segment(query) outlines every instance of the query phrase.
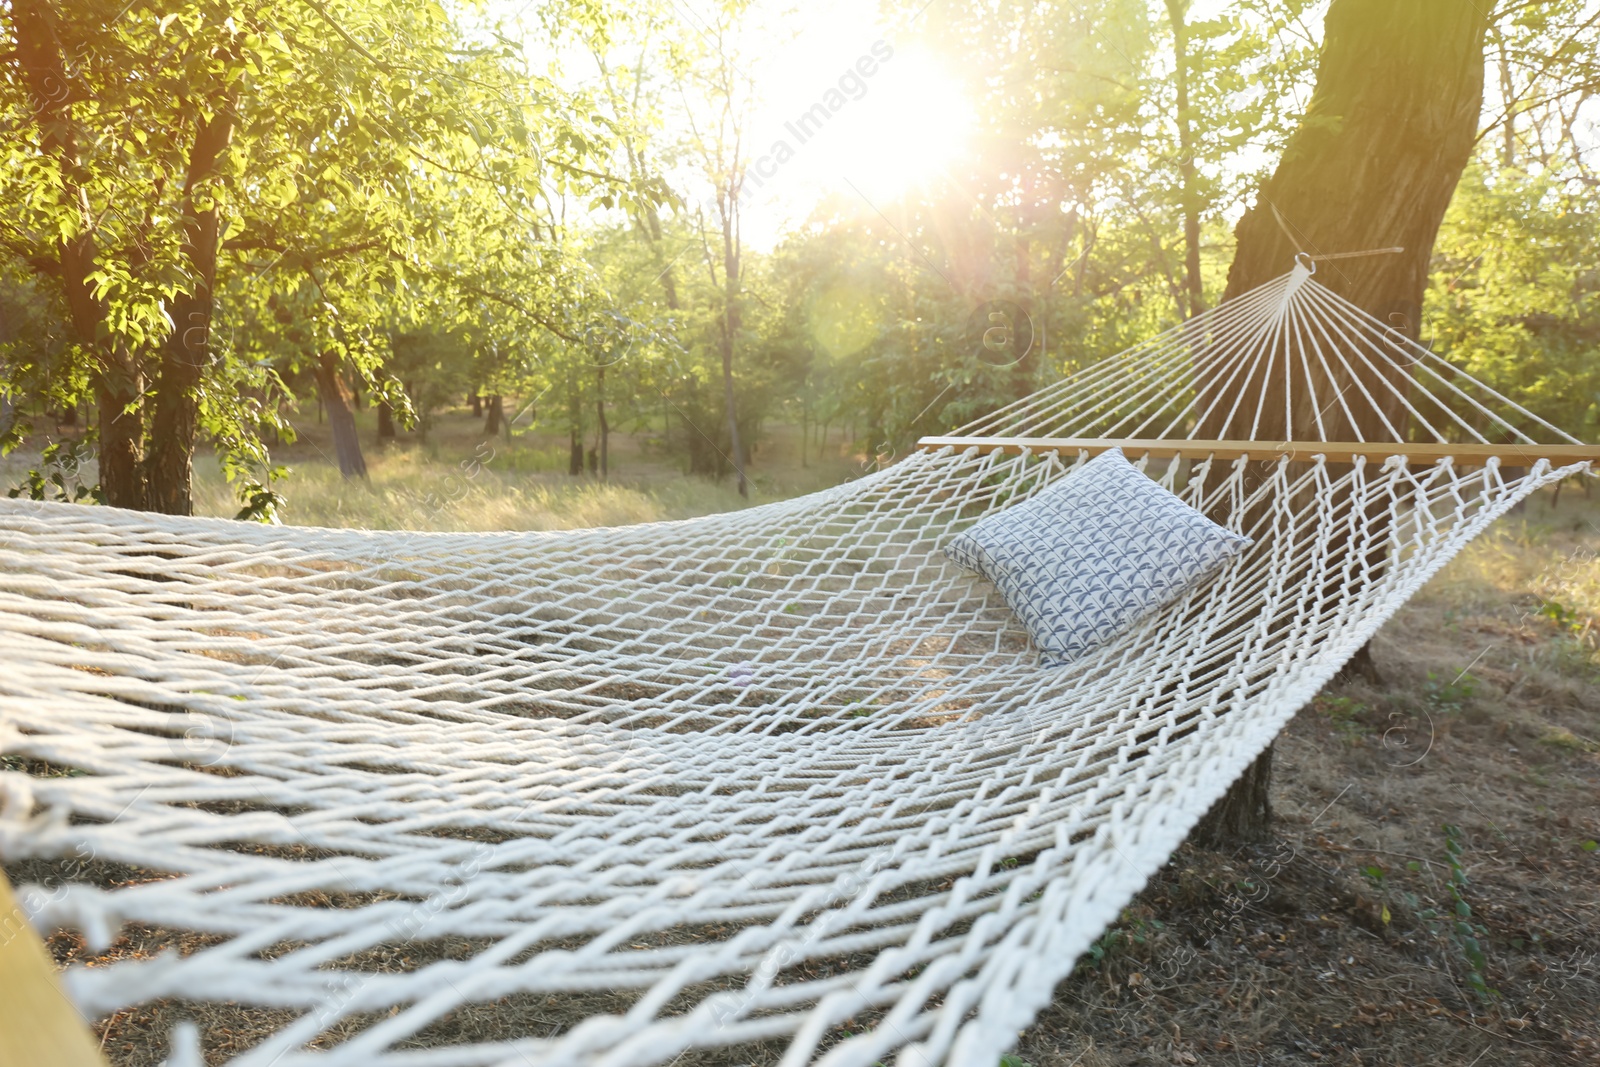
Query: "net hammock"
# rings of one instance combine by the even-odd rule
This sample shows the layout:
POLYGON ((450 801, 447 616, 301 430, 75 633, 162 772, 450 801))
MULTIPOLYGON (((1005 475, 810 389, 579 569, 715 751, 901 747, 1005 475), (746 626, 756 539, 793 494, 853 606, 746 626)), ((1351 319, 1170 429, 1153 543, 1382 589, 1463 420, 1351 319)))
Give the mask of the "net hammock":
MULTIPOLYGON (((0 501, 0 755, 0 859, 60 873, 16 887, 37 930, 77 929, 98 953, 129 923, 171 950, 110 955, 65 973, 69 994, 91 1019, 172 999, 188 1010, 246 1005, 262 1031, 234 1065, 652 1065, 695 1051, 766 1041, 782 1065, 995 1064, 1090 945, 1280 729, 1413 592, 1494 518, 1539 487, 1586 469, 1594 453, 1296 270, 851 483, 801 498, 691 521, 561 533, 454 534, 290 528, 39 503, 0 501), (941 543, 985 514, 1029 496, 1117 440, 1160 483, 1256 539, 1221 575, 1070 666, 1045 669, 993 587, 942 557, 941 543), (1252 403, 1279 445, 1188 443, 1223 410, 1240 426, 1252 403), (1318 441, 1373 421, 1382 412, 1390 442, 1318 441), (472 1012, 497 1024, 484 1034, 451 1024, 472 1012)), ((213 1034, 178 1029, 171 1064, 197 1065, 213 1034)))

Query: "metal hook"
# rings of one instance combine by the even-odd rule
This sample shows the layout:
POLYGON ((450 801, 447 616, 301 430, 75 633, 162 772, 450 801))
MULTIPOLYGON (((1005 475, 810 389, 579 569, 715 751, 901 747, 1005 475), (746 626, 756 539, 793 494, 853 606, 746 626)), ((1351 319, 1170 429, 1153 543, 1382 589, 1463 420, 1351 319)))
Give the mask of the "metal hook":
POLYGON ((1304 252, 1297 252, 1294 257, 1295 264, 1304 268, 1311 274, 1315 274, 1317 269, 1316 259, 1308 253, 1304 252))

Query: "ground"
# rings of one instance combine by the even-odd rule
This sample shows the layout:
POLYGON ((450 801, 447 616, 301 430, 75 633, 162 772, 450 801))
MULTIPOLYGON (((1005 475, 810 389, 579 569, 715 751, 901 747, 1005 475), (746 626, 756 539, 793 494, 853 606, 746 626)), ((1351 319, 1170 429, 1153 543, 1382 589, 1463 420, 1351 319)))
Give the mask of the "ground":
MULTIPOLYGON (((1022 1036, 1013 1062, 1050 1067, 1168 1064, 1267 1065, 1305 1064, 1600 1065, 1600 605, 1600 504, 1570 484, 1560 497, 1545 491, 1471 546, 1386 626, 1372 646, 1382 680, 1353 680, 1330 687, 1297 716, 1277 743, 1273 839, 1232 853, 1181 849, 1057 990, 1052 1007, 1022 1036)), ((288 522, 458 529, 552 528, 685 517, 744 504, 728 487, 685 476, 643 436, 618 435, 614 479, 569 478, 560 439, 534 436, 484 443, 465 412, 443 417, 431 440, 369 450, 371 484, 342 484, 317 452, 328 448, 315 426, 293 450, 288 522)), ((800 467, 797 432, 782 427, 754 469, 757 503, 864 474, 873 464, 836 441, 800 467)), ((114 1064, 158 1064, 166 1031, 184 1009, 169 1005, 113 1017, 97 1027, 114 1064)), ((203 464, 198 479, 201 511, 227 515, 235 507, 213 464, 203 464)), ((694 1062, 774 1063, 775 1049, 747 1049, 694 1062)), ((83 958, 82 942, 66 933, 50 939, 58 959, 83 958)), ((14 456, 0 470, 8 483, 25 467, 14 456)), ((489 1020, 462 1018, 470 1032, 489 1020)), ((130 939, 113 953, 142 950, 130 939)))
POLYGON ((1600 656, 1600 510, 1568 488, 1557 506, 1546 492, 1470 547, 1384 627, 1372 648, 1383 682, 1356 680, 1329 688, 1295 718, 1277 743, 1273 797, 1277 821, 1272 841, 1227 855, 1184 846, 1058 990, 1053 1005, 1023 1037, 1018 1056, 1035 1067, 1108 1067, 1127 1064, 1600 1065, 1600 656))

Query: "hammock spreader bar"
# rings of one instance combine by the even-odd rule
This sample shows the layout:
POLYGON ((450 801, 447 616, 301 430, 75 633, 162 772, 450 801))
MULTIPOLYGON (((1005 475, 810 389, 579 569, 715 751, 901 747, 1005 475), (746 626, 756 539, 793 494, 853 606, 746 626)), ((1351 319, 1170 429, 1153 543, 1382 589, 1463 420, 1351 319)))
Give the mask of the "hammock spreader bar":
POLYGON ((1463 466, 1481 465, 1493 459, 1520 466, 1543 459, 1559 466, 1577 462, 1600 463, 1600 446, 1576 444, 1533 445, 1516 443, 1492 444, 1419 442, 1415 443, 1298 441, 1294 442, 1169 439, 1151 439, 929 436, 920 439, 917 446, 928 451, 951 447, 959 453, 974 448, 980 453, 1048 453, 1097 455, 1117 447, 1130 457, 1168 458, 1177 456, 1224 459, 1309 459, 1319 455, 1334 463, 1350 462, 1357 456, 1376 461, 1398 456, 1416 461, 1431 462, 1448 458, 1463 466))

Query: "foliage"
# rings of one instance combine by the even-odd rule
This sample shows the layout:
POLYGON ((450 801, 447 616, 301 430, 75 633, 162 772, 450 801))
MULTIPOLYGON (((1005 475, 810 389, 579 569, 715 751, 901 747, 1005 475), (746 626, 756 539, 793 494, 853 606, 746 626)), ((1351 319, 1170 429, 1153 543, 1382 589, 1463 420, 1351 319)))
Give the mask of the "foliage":
POLYGON ((1513 396, 1540 418, 1586 441, 1600 436, 1600 290, 1600 215, 1591 189, 1550 172, 1532 174, 1484 160, 1469 169, 1458 188, 1436 245, 1436 269, 1428 301, 1428 324, 1434 349, 1498 390, 1513 396))
POLYGON ((1326 716, 1337 733, 1346 741, 1354 742, 1371 732, 1364 719, 1371 712, 1367 705, 1350 697, 1333 695, 1325 692, 1314 698, 1313 705, 1316 710, 1326 716))
MULTIPOLYGON (((191 406, 202 433, 228 455, 243 498, 254 498, 272 478, 260 433, 283 434, 284 380, 327 354, 394 404, 404 403, 383 368, 388 331, 416 323, 527 337, 535 326, 558 331, 565 275, 537 215, 552 196, 616 203, 651 194, 600 170, 612 130, 583 99, 536 73, 520 42, 439 4, 376 0, 280 5, 253 0, 193 0, 179 5, 88 1, 69 6, 26 0, 5 26, 17 47, 0 72, 0 113, 10 131, 0 163, 0 195, 18 207, 0 225, 9 271, 30 265, 38 295, 69 328, 65 356, 40 374, 41 360, 9 357, 3 389, 31 396, 101 394, 103 432, 109 394, 127 417, 141 420, 150 485, 188 473, 165 470, 163 406, 191 406), (473 314, 485 299, 517 312, 487 323, 473 314), (34 57, 56 66, 41 85, 34 57)), ((539 14, 568 34, 600 34, 605 20, 598 8, 546 5, 539 14)))
MULTIPOLYGON (((1191 309, 1181 242, 1186 213, 1199 217, 1201 302, 1217 299, 1232 250, 1231 223, 1300 118, 1320 40, 1313 0, 1045 3, 885 0, 893 46, 939 56, 976 115, 973 149, 921 187, 882 203, 849 192, 826 199, 775 247, 751 247, 740 229, 751 165, 743 139, 759 92, 759 48, 776 33, 738 0, 713 4, 691 35, 666 6, 544 0, 511 19, 444 0, 342 0, 276 6, 263 0, 19 1, 0 17, 8 55, 0 64, 0 197, 0 338, 0 451, 57 433, 52 414, 97 412, 83 441, 105 465, 123 452, 96 432, 132 426, 139 476, 153 489, 188 464, 185 434, 218 452, 245 515, 264 518, 287 489, 272 453, 330 380, 418 435, 468 393, 509 397, 510 433, 537 426, 570 439, 570 472, 584 471, 615 431, 645 434, 692 472, 720 477, 734 467, 733 438, 758 468, 767 427, 798 422, 811 455, 844 439, 867 471, 905 454, 920 436, 947 431, 1175 323, 1191 309), (998 358, 983 342, 995 304, 1032 349, 998 358), (59 66, 42 87, 24 44, 59 66), (1188 72, 1188 109, 1177 114, 1178 64, 1188 72), (206 130, 229 135, 208 154, 206 130)), ((1435 351, 1579 438, 1600 438, 1600 235, 1584 121, 1597 85, 1589 0, 1507 7, 1491 31, 1483 139, 1439 234, 1423 338, 1435 351)))
POLYGON ((37 501, 52 500, 75 503, 86 502, 105 503, 96 485, 84 482, 84 469, 93 458, 92 450, 79 442, 69 440, 53 442, 42 449, 38 468, 29 471, 22 484, 8 489, 9 498, 25 497, 37 501))
POLYGON ((1488 930, 1479 923, 1474 923, 1472 909, 1465 896, 1470 884, 1462 861, 1463 849, 1460 828, 1448 823, 1442 827, 1445 838, 1446 861, 1449 871, 1447 887, 1451 903, 1451 916, 1442 916, 1430 909, 1422 912, 1421 917, 1430 922, 1441 922, 1468 967, 1467 976, 1468 984, 1481 999, 1489 1002, 1499 994, 1486 982, 1487 962, 1481 945, 1488 937, 1488 930))
POLYGON ((1093 942, 1086 952, 1086 961, 1091 967, 1102 968, 1119 955, 1156 940, 1165 929, 1165 924, 1159 920, 1132 916, 1125 910, 1122 917, 1122 924, 1113 926, 1093 942))
POLYGON ((1447 681, 1443 675, 1429 671, 1422 686, 1423 699, 1433 711, 1444 714, 1459 714, 1476 691, 1478 682, 1473 676, 1465 671, 1460 672, 1447 681))

